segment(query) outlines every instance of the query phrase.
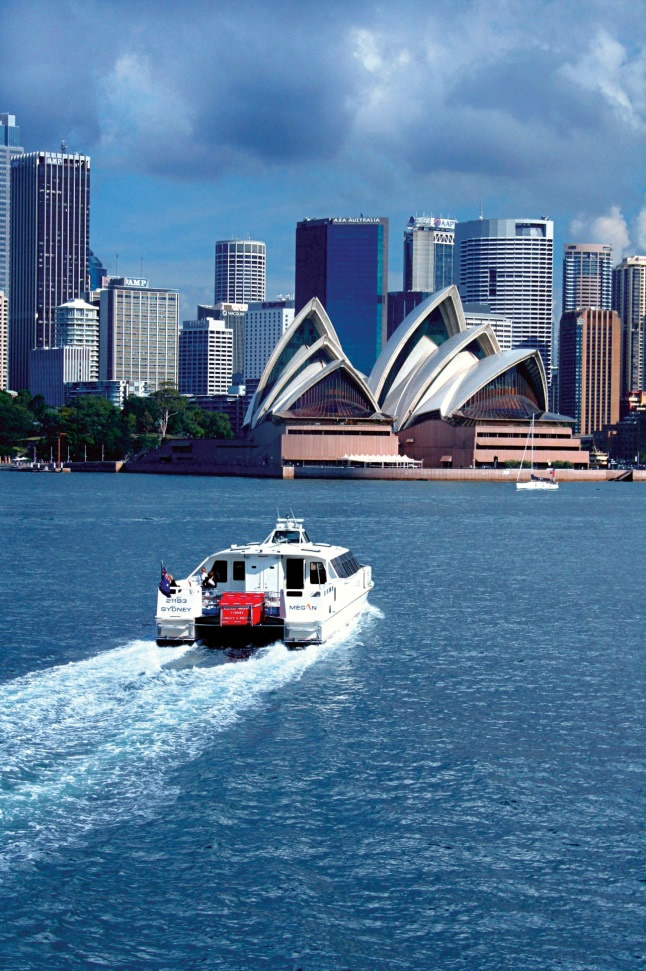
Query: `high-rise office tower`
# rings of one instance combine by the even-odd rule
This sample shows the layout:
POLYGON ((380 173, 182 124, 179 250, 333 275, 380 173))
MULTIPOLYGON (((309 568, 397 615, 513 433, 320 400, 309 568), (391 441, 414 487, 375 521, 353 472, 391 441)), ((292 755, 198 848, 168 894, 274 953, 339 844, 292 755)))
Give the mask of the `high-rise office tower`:
POLYGON ((456 221, 451 219, 428 217, 411 217, 404 232, 404 290, 434 292, 452 284, 454 277, 454 237, 456 221))
POLYGON ((282 298, 274 301, 249 303, 245 319, 244 372, 245 382, 258 381, 275 346, 294 319, 294 300, 282 298))
POLYGON ((563 313, 582 307, 611 309, 612 289, 612 246, 604 244, 564 244, 562 303, 563 313))
POLYGON ((601 430, 604 425, 613 424, 619 420, 621 385, 621 323, 617 312, 593 308, 581 308, 563 313, 560 323, 559 358, 559 413, 575 419, 575 432, 585 436, 601 430))
POLYGON ((10 283, 10 241, 11 199, 10 187, 11 159, 23 154, 23 149, 20 144, 20 131, 15 122, 15 116, 5 113, 0 113, 0 288, 8 298, 10 283))
POLYGON ((120 380, 146 383, 150 391, 158 390, 164 383, 177 384, 179 306, 179 293, 175 290, 148 287, 148 281, 139 278, 111 277, 106 288, 100 290, 100 379, 104 381, 120 380))
POLYGON ((184 321, 179 332, 179 349, 178 386, 180 393, 185 394, 210 396, 227 393, 232 383, 233 357, 233 333, 223 321, 210 318, 203 318, 191 321, 184 321))
POLYGON ((646 255, 634 255, 623 259, 613 270, 613 288, 612 305, 622 320, 622 393, 627 394, 632 391, 646 390, 646 255))
POLYGON ((98 257, 97 257, 90 248, 89 253, 89 262, 88 266, 89 278, 89 289, 94 290, 99 289, 102 285, 104 278, 108 276, 107 270, 98 257))
POLYGON ((8 301, 4 291, 0 290, 0 390, 6 390, 8 386, 7 369, 8 371, 8 301))
POLYGON ((30 349, 55 346, 55 311, 58 306, 83 294, 88 286, 89 221, 90 209, 90 158, 82 155, 35 152, 15 157, 11 165, 11 276, 10 299, 10 383, 16 391, 29 386, 28 363, 30 349))
POLYGON ((90 372, 88 380, 97 382, 99 378, 99 311, 97 305, 88 303, 80 298, 76 298, 58 307, 56 311, 56 343, 58 347, 67 346, 87 346, 90 350, 90 372))
MULTIPOLYGON (((228 328, 233 332, 233 383, 242 383, 244 379, 245 337, 245 323, 248 304, 244 303, 236 304, 237 303, 217 302, 213 309, 214 319, 223 320, 228 328)), ((198 319, 200 316, 200 310, 198 306, 198 319)))
POLYGON ((458 223, 455 232, 455 279, 463 302, 488 305, 493 313, 503 315, 513 322, 513 345, 539 348, 549 382, 552 364, 553 233, 553 221, 542 219, 481 219, 458 223))
POLYGON ((91 350, 88 346, 77 345, 54 347, 42 347, 29 350, 29 361, 30 390, 33 395, 42 395, 50 407, 62 407, 65 403, 65 386, 69 383, 90 382, 91 350))
POLYGON ((307 219, 298 223, 296 233, 296 267, 295 310, 297 314, 311 298, 317 297, 326 309, 344 349, 353 365, 368 375, 387 338, 388 248, 388 218, 361 217, 307 219))
POLYGON ((232 239, 215 242, 215 274, 214 303, 245 303, 265 300, 266 280, 266 243, 255 240, 244 240, 232 239))

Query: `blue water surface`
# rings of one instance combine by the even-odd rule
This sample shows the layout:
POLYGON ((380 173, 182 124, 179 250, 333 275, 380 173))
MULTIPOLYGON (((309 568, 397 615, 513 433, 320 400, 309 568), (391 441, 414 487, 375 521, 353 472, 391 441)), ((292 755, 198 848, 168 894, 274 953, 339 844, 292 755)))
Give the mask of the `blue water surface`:
POLYGON ((646 487, 635 484, 566 484, 555 494, 517 494, 512 484, 270 481, 115 475, 38 476, 0 471, 2 609, 0 687, 0 962, 2 968, 180 968, 384 971, 391 969, 630 969, 645 965, 644 850, 646 487), (372 564, 376 584, 371 606, 353 627, 328 645, 292 652, 279 643, 253 653, 156 647, 153 620, 160 559, 179 577, 220 547, 266 536, 278 509, 303 515, 312 538, 348 545, 360 561, 372 564))

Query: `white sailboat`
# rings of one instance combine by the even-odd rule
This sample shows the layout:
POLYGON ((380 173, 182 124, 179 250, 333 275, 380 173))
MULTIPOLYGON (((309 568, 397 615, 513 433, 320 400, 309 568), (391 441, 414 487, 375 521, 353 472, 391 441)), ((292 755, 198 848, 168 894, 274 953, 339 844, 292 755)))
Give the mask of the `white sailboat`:
POLYGON ((526 442, 517 476, 516 485, 516 489, 521 490, 544 490, 553 491, 558 489, 558 484, 554 479, 554 468, 550 469, 551 478, 547 479, 534 475, 534 431, 535 415, 533 414, 531 420, 531 425, 529 434, 526 442), (530 444, 530 480, 521 482, 520 480, 528 444, 530 444))

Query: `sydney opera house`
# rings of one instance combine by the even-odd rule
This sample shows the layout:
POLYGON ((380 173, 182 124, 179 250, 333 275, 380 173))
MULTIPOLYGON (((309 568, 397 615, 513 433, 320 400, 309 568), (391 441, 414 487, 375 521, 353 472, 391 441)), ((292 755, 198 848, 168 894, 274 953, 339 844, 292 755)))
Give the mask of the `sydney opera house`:
POLYGON ((272 353, 244 420, 251 462, 265 466, 411 466, 458 468, 493 467, 522 458, 532 415, 535 419, 534 464, 540 468, 559 461, 586 468, 589 456, 572 437, 572 420, 548 412, 546 376, 539 351, 527 347, 502 351, 490 324, 467 327, 457 287, 451 286, 432 295, 414 309, 391 336, 368 376, 358 372, 345 354, 332 323, 320 302, 314 298, 301 310, 272 353))

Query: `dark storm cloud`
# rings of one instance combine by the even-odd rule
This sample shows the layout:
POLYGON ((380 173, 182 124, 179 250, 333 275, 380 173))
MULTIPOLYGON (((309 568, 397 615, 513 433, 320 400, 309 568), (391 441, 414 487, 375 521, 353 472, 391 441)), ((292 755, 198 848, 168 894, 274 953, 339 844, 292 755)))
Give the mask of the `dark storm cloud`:
POLYGON ((586 157, 591 163, 587 179, 577 182, 580 196, 633 180, 645 126, 644 55, 636 46, 639 18, 629 3, 615 3, 610 24, 607 5, 590 0, 582 18, 580 5, 536 1, 525 3, 412 3, 396 10, 365 3, 309 5, 288 3, 112 2, 4 2, 0 11, 4 55, 0 63, 1 109, 17 113, 28 147, 55 147, 62 136, 75 148, 97 154, 103 166, 184 178, 216 179, 225 174, 287 165, 294 171, 318 163, 337 166, 341 182, 345 165, 370 170, 375 161, 419 175, 446 172, 504 182, 541 180, 565 187, 573 160, 586 157))

